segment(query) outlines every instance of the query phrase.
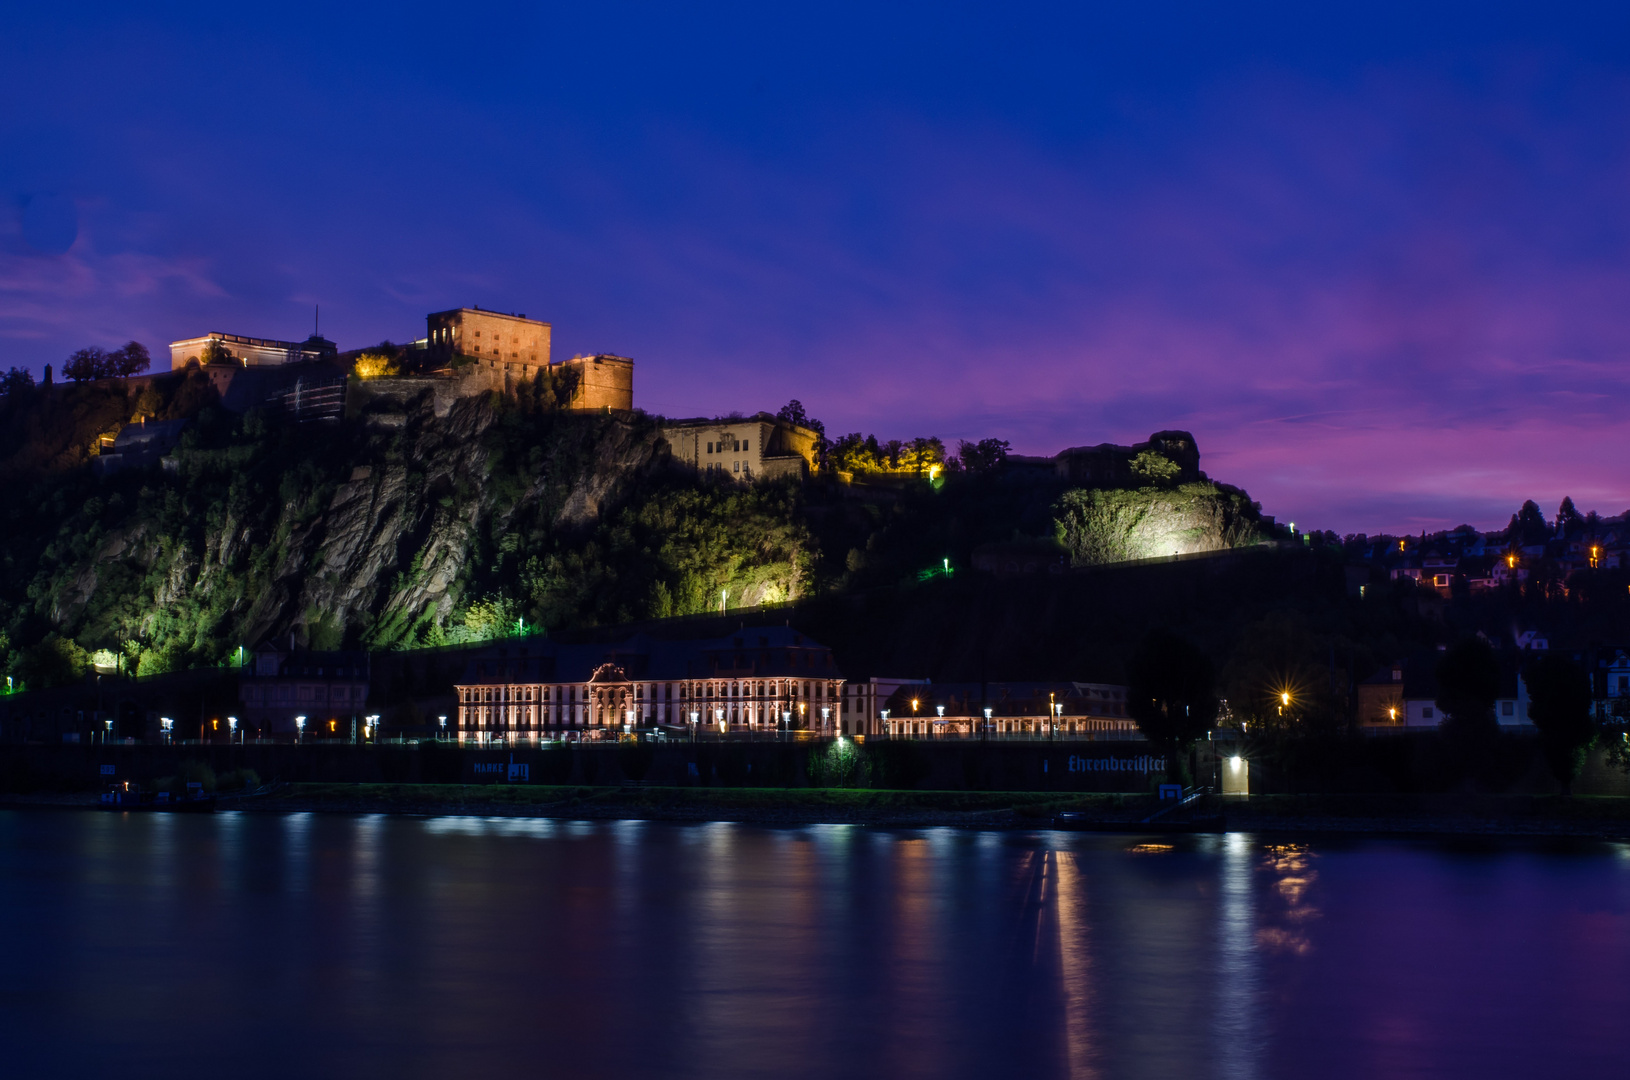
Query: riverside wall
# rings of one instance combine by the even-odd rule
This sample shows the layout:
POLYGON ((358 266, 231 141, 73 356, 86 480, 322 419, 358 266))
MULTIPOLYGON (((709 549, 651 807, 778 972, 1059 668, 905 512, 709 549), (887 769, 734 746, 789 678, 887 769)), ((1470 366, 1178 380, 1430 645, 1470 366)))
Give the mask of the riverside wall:
MULTIPOLYGON (((831 743, 676 742, 664 744, 591 744, 487 750, 428 741, 420 744, 180 744, 0 745, 0 793, 95 790, 127 780, 143 783, 174 776, 190 761, 205 764, 218 775, 250 768, 264 781, 350 783, 509 783, 615 785, 631 782, 665 786, 750 787, 840 786, 832 771, 831 743)), ((849 766, 846 786, 932 790, 1144 792, 1164 778, 1161 759, 1142 742, 1095 743, 953 744, 896 740, 871 742, 849 766)))

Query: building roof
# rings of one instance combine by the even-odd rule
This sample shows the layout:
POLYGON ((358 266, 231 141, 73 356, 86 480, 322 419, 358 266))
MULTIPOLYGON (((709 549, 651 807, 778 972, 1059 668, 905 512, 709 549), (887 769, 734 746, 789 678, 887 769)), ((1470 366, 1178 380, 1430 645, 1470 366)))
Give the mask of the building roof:
POLYGON ((673 642, 641 634, 613 644, 565 644, 538 638, 506 639, 469 656, 459 685, 485 685, 524 682, 582 683, 597 681, 657 681, 714 678, 781 678, 842 679, 828 649, 792 628, 748 628, 728 637, 673 642))

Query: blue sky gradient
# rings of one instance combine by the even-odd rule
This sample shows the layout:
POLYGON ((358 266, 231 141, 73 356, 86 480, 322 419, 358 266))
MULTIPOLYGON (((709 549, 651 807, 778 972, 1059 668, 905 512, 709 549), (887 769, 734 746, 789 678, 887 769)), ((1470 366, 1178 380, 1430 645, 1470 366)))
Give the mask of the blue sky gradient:
POLYGON ((11 13, 0 64, 0 366, 58 364, 73 349, 139 339, 152 347, 209 330, 301 338, 321 302, 324 333, 346 347, 421 336, 425 312, 473 303, 550 320, 557 357, 604 350, 634 356, 640 406, 675 416, 773 408, 796 396, 833 432, 1005 438, 1032 454, 1185 426, 1197 435, 1208 472, 1244 486, 1279 518, 1345 532, 1502 524, 1524 497, 1617 513, 1630 507, 1625 403, 1630 400, 1630 15, 1620 6, 1447 5, 1002 5, 606 5, 257 5, 53 6, 11 13))

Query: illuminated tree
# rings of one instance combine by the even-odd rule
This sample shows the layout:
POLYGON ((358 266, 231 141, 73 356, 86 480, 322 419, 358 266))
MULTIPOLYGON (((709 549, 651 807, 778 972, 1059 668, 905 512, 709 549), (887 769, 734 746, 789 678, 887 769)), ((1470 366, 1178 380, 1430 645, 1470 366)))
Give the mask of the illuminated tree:
POLYGON ((367 352, 360 356, 353 367, 357 377, 364 380, 397 375, 402 369, 394 356, 378 352, 367 352))
POLYGON ((1130 464, 1132 474, 1143 484, 1151 486, 1165 486, 1175 483, 1181 475, 1182 470, 1180 465, 1161 454, 1146 450, 1138 454, 1130 464))
POLYGON ((238 362, 226 347, 217 339, 211 338, 205 345, 198 358, 201 365, 207 366, 213 364, 234 364, 238 362))

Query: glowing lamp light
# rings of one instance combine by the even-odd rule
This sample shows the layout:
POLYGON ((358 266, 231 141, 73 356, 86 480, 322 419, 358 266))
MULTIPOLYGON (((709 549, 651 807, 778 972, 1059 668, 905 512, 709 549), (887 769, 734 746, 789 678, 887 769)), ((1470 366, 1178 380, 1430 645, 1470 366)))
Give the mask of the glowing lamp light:
POLYGON ((1230 757, 1229 762, 1231 767, 1236 769, 1240 767, 1242 763, 1242 758, 1238 755, 1234 755, 1230 757))
POLYGON ((1281 704, 1288 706, 1290 702, 1290 695, 1286 692, 1281 692, 1281 704))

